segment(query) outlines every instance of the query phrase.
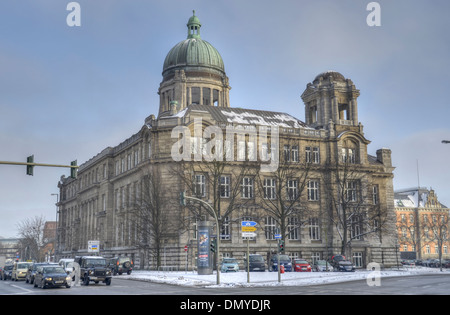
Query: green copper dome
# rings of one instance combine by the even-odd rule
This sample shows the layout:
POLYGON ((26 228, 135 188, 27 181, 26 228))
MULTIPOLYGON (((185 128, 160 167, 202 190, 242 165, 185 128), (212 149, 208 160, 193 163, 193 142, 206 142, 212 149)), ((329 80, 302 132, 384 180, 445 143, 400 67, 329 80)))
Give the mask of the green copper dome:
POLYGON ((194 10, 194 15, 189 20, 187 24, 188 32, 187 38, 177 44, 170 50, 165 59, 163 69, 163 76, 170 75, 176 70, 185 70, 185 72, 193 71, 202 72, 207 72, 221 75, 225 75, 224 64, 222 58, 219 53, 211 44, 200 37, 200 32, 201 24, 194 10))

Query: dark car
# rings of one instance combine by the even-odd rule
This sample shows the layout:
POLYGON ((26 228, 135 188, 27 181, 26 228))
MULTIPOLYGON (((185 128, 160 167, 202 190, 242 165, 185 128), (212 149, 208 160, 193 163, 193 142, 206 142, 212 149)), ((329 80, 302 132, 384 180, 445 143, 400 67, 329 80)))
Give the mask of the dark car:
POLYGON ((13 265, 6 265, 5 267, 4 265, 2 277, 4 281, 5 280, 11 279, 13 267, 13 265))
POLYGON ((334 271, 352 272, 355 271, 355 268, 351 261, 347 260, 344 255, 335 255, 333 256, 332 257, 330 263, 332 266, 334 271))
MULTIPOLYGON (((292 266, 291 261, 288 255, 280 254, 280 265, 283 266, 285 271, 292 271, 292 266)), ((270 261, 271 262, 269 270, 272 271, 278 271, 278 255, 273 255, 270 261)))
POLYGON ((114 275, 118 274, 121 275, 124 273, 130 275, 133 269, 134 265, 132 259, 129 257, 123 256, 125 257, 117 257, 111 258, 109 262, 109 266, 111 269, 114 275))
MULTIPOLYGON (((249 257, 249 261, 248 270, 251 271, 262 271, 264 272, 266 268, 265 266, 265 262, 263 256, 256 254, 250 254, 249 257)), ((245 271, 247 271, 247 265, 248 261, 246 258, 244 261, 245 271)))
POLYGON ((36 273, 39 266, 50 265, 54 265, 56 264, 44 263, 33 263, 33 264, 29 266, 26 274, 25 281, 27 283, 33 284, 34 282, 36 273))
POLYGON ((37 267, 37 271, 35 275, 34 283, 34 287, 39 287, 43 288, 52 287, 59 287, 64 286, 67 288, 71 288, 71 277, 66 274, 65 270, 61 266, 55 265, 42 265, 37 267))
POLYGON ((75 256, 75 262, 79 264, 80 268, 80 279, 84 285, 88 285, 92 281, 97 284, 101 281, 107 285, 111 285, 111 270, 107 263, 105 258, 97 256, 75 256))

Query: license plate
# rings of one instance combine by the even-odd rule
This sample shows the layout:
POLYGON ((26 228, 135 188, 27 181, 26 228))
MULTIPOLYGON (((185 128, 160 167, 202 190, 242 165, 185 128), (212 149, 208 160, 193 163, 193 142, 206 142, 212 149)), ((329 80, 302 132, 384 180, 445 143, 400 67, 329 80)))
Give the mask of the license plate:
POLYGON ((55 281, 56 284, 60 284, 64 282, 63 281, 55 281))

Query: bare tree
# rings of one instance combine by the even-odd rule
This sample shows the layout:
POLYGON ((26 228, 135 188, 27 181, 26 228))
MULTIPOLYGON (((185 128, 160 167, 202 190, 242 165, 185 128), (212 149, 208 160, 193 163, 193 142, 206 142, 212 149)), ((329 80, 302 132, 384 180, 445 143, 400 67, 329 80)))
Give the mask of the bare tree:
POLYGON ((136 197, 132 207, 132 225, 134 226, 136 234, 136 246, 144 251, 154 259, 157 268, 161 266, 162 251, 165 243, 175 236, 168 231, 177 231, 176 225, 177 221, 173 219, 173 215, 170 210, 176 202, 173 197, 168 194, 161 185, 162 179, 159 168, 155 167, 149 169, 147 173, 142 177, 141 182, 140 191, 136 192, 136 197))
POLYGON ((311 164, 304 161, 300 161, 298 149, 298 146, 290 144, 285 144, 282 149, 277 154, 279 154, 279 165, 277 169, 269 173, 261 173, 258 179, 259 202, 265 214, 275 219, 279 227, 279 232, 283 240, 291 234, 298 232, 299 228, 309 221, 307 214, 306 207, 304 204, 305 198, 304 194, 308 184, 308 176, 311 168, 311 164))
POLYGON ((422 231, 425 231, 424 240, 428 246, 429 245, 432 244, 436 246, 438 250, 438 254, 439 264, 442 272, 442 257, 443 247, 446 242, 447 244, 448 238, 449 217, 448 213, 444 213, 440 214, 435 213, 431 215, 431 219, 427 218, 428 219, 422 221, 423 227, 422 231))
POLYGON ((22 253, 22 258, 38 261, 43 261, 45 256, 42 250, 48 243, 54 241, 53 239, 46 239, 44 236, 44 229, 46 220, 43 215, 39 216, 36 216, 32 218, 27 218, 17 224, 18 234, 21 239, 22 253))
MULTIPOLYGON (((323 180, 327 198, 327 203, 330 210, 328 215, 330 222, 334 227, 341 241, 341 254, 348 256, 351 252, 351 247, 352 241, 361 239, 370 234, 378 235, 380 242, 382 241, 382 230, 387 221, 387 211, 383 210, 379 202, 374 199, 373 190, 373 186, 370 182, 367 171, 363 165, 356 163, 352 158, 348 157, 336 163, 332 163, 328 162, 323 173, 323 180)), ((332 232, 332 228, 327 230, 332 232)))

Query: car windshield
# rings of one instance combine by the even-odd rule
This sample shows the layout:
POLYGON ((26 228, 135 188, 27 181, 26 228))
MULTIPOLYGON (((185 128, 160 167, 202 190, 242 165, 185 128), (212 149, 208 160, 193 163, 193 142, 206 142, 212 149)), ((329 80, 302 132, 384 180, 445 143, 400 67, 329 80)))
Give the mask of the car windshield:
POLYGON ((223 263, 230 264, 237 263, 237 260, 232 258, 227 258, 229 259, 225 259, 224 258, 223 263))
MULTIPOLYGON (((280 261, 290 261, 290 259, 288 255, 279 255, 280 259, 280 261)), ((277 259, 277 255, 275 255, 274 257, 273 255, 272 261, 277 261, 278 257, 277 259)))
POLYGON ((262 256, 250 256, 250 262, 262 262, 264 261, 262 256))
POLYGON ((65 273, 64 269, 61 267, 44 267, 43 269, 43 273, 47 274, 54 273, 65 273))
POLYGON ((17 269, 27 269, 30 264, 24 263, 20 263, 17 265, 17 269))
POLYGON ((86 259, 84 265, 84 266, 89 267, 99 267, 106 266, 106 260, 104 259, 86 259))
POLYGON ((304 260, 295 260, 295 263, 298 264, 308 264, 308 262, 304 260))
POLYGON ((326 265, 326 261, 322 260, 320 260, 315 263, 318 265, 326 265))

